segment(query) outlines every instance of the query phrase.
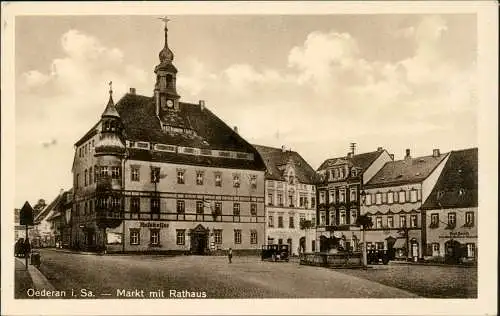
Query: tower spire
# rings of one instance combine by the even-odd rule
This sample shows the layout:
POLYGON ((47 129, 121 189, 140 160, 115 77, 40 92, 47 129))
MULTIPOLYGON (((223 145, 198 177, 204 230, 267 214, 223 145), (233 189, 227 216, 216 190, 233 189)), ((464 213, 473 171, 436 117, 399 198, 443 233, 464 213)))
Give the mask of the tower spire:
POLYGON ((173 52, 169 49, 168 42, 168 22, 171 20, 167 18, 169 17, 163 16, 165 17, 158 18, 165 23, 164 28, 165 38, 164 47, 160 52, 159 57, 161 63, 166 62, 171 63, 174 57, 173 52))
POLYGON ((112 81, 111 81, 108 83, 109 87, 109 99, 106 107, 102 115, 104 118, 104 116, 108 116, 119 117, 119 115, 115 107, 112 95, 113 94, 112 85, 112 81))

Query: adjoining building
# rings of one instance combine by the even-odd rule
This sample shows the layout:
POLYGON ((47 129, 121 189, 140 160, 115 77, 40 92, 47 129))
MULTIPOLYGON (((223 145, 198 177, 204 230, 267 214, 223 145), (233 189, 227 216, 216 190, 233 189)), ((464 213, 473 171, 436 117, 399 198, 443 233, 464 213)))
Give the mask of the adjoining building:
POLYGON ((177 69, 172 63, 174 56, 168 45, 168 31, 165 25, 165 44, 159 55, 160 63, 155 67, 156 81, 153 97, 138 95, 134 88, 115 104, 110 90, 109 101, 100 119, 75 145, 75 153, 72 171, 74 178, 74 205, 72 219, 72 237, 75 247, 89 250, 131 252, 186 252, 202 254, 230 248, 237 252, 249 251, 256 252, 265 241, 264 179, 265 165, 256 149, 206 107, 204 101, 194 104, 182 102, 176 90, 177 69))
POLYGON ((50 223, 53 232, 54 238, 54 243, 55 247, 60 248, 70 248, 71 244, 71 222, 70 224, 71 217, 72 203, 73 191, 69 190, 64 192, 56 206, 54 206, 54 210, 50 216, 47 216, 47 222, 50 223))
POLYGON ((412 159, 409 148, 403 160, 387 162, 373 178, 364 186, 364 190, 361 194, 362 198, 361 213, 370 216, 374 226, 366 232, 367 249, 381 249, 388 250, 389 254, 399 259, 410 259, 415 260, 422 259, 426 242, 422 229, 425 225, 425 217, 421 216, 421 206, 433 189, 449 157, 449 154, 441 154, 438 148, 434 150, 432 155, 412 159))
POLYGON ((266 236, 267 244, 289 244, 290 254, 297 255, 302 252, 311 252, 315 238, 314 225, 310 224, 315 222, 316 199, 315 184, 317 180, 317 175, 313 168, 303 159, 299 153, 283 148, 276 148, 258 145, 254 145, 265 162, 267 169, 265 175, 266 217, 267 221, 266 236))
POLYGON ((356 220, 360 213, 360 193, 363 189, 364 184, 368 182, 387 162, 392 161, 392 156, 380 146, 376 151, 356 155, 351 151, 347 156, 328 159, 322 163, 318 170, 321 180, 317 187, 318 195, 316 242, 320 247, 315 251, 328 252, 339 250, 359 250, 360 235, 359 228, 356 224, 356 220))
POLYGON ((54 224, 50 218, 57 213, 60 206, 64 201, 64 192, 63 188, 51 203, 50 203, 41 211, 34 217, 34 234, 32 242, 35 247, 55 247, 56 245, 57 234, 56 229, 53 224, 54 224))
POLYGON ((463 261, 477 261, 477 238, 478 234, 477 223, 478 197, 478 148, 452 151, 437 182, 432 191, 421 207, 422 215, 425 219, 425 224, 423 228, 427 245, 424 257, 428 260, 443 261, 455 263, 463 261))

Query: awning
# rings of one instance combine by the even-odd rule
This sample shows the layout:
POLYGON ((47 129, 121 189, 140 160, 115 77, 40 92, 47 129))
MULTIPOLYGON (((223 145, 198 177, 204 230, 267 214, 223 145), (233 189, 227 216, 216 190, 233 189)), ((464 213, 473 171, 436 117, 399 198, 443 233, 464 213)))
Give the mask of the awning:
POLYGON ((406 241, 407 240, 399 238, 401 239, 397 239, 393 246, 393 248, 397 249, 406 248, 406 241))

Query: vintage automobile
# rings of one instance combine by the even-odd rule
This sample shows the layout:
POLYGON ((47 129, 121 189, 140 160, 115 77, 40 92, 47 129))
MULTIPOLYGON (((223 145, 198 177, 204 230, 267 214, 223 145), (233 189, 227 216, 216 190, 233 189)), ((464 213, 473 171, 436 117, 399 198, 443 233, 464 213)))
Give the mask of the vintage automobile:
POLYGON ((387 265, 391 259, 391 258, 387 250, 378 250, 372 249, 367 251, 367 258, 368 264, 375 264, 382 263, 385 265, 387 265))
POLYGON ((262 261, 266 260, 277 261, 289 261, 289 246, 287 245, 279 245, 274 244, 270 245, 263 245, 262 248, 261 255, 261 259, 262 261))

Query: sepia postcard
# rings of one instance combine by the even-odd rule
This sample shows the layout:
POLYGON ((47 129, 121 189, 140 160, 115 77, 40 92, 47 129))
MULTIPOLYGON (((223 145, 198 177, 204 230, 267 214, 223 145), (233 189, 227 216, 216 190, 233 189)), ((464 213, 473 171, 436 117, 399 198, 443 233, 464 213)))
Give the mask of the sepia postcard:
POLYGON ((399 2, 315 2, 2 2, 2 315, 240 315, 497 315, 498 65, 498 7, 495 1, 399 2))

